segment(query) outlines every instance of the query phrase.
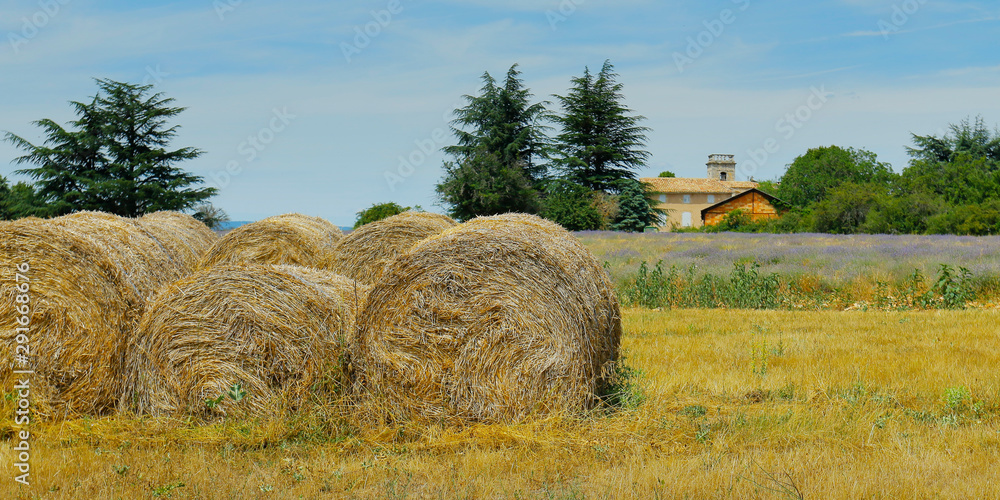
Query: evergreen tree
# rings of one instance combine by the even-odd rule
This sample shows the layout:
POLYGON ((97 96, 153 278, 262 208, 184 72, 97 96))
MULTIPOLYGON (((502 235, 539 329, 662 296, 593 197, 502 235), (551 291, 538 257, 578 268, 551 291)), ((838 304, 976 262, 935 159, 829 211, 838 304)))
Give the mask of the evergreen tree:
POLYGON ((615 231, 642 232, 648 227, 657 225, 664 214, 663 210, 655 208, 655 204, 650 201, 648 193, 649 187, 633 179, 620 180, 619 211, 615 223, 611 225, 615 231))
POLYGON ((465 221, 478 216, 500 214, 510 212, 537 213, 539 206, 539 193, 533 186, 522 165, 505 163, 495 154, 482 148, 459 162, 448 162, 444 163, 445 177, 437 186, 436 190, 442 201, 449 205, 448 212, 450 216, 460 221, 465 221))
POLYGON ((563 114, 558 120, 562 126, 562 132, 557 138, 557 147, 562 156, 555 162, 567 178, 595 191, 616 192, 619 188, 621 179, 636 179, 636 171, 643 167, 650 154, 644 149, 648 128, 638 125, 645 117, 638 115, 631 115, 632 111, 623 105, 622 84, 616 81, 617 76, 610 61, 606 61, 595 79, 587 67, 583 76, 572 79, 572 87, 566 96, 556 96, 563 108, 563 114))
POLYGON ((546 159, 550 148, 545 122, 551 119, 544 102, 531 104, 532 93, 523 85, 516 63, 509 70, 502 86, 498 85, 488 72, 483 75, 484 84, 478 96, 464 96, 467 106, 455 110, 452 128, 458 143, 443 150, 454 158, 444 165, 445 175, 435 188, 439 197, 448 207, 449 214, 459 220, 467 220, 475 216, 514 212, 536 213, 538 209, 539 191, 543 186, 547 173, 546 159))
POLYGON ((488 153, 507 166, 516 166, 524 171, 526 177, 534 184, 544 180, 548 169, 543 160, 549 155, 550 144, 546 132, 551 128, 544 124, 552 118, 546 108, 547 102, 530 103, 532 95, 520 78, 521 73, 515 63, 509 70, 501 87, 487 71, 482 78, 484 83, 479 96, 463 96, 468 104, 463 108, 455 109, 456 118, 452 123, 452 130, 458 140, 458 145, 445 147, 444 151, 460 162, 482 152, 488 153))
POLYGON ((70 102, 79 118, 71 122, 69 131, 48 118, 33 122, 42 128, 46 138, 44 145, 37 146, 15 134, 7 133, 5 139, 28 153, 16 159, 16 163, 37 165, 17 172, 35 178, 39 194, 51 207, 51 212, 56 215, 78 210, 99 210, 131 217, 160 210, 181 210, 189 208, 213 195, 215 188, 194 188, 203 180, 176 167, 175 163, 199 157, 203 151, 188 147, 170 151, 167 147, 176 134, 178 126, 167 126, 167 121, 181 113, 186 108, 172 107, 173 98, 165 98, 159 93, 148 95, 153 85, 135 85, 108 80, 96 79, 99 91, 90 103, 70 102))

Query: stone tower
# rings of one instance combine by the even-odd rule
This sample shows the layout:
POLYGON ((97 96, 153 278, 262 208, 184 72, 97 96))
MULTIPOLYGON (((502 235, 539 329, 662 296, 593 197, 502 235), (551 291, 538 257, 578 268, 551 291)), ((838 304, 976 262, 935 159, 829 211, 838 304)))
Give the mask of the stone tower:
POLYGON ((711 154, 707 163, 708 178, 724 181, 734 181, 735 177, 736 163, 734 159, 734 155, 720 154, 711 154))

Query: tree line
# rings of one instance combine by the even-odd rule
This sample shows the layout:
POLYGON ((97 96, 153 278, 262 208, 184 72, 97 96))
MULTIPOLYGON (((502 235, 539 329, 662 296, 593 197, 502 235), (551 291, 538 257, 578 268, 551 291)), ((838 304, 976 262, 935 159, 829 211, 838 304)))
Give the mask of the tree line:
POLYGON ((867 150, 832 146, 813 148, 794 160, 778 180, 761 182, 760 188, 780 198, 782 215, 778 219, 753 223, 737 214, 719 226, 704 229, 709 231, 728 230, 766 232, 797 232, 895 234, 942 234, 981 235, 1000 234, 1000 130, 990 130, 980 116, 949 125, 948 131, 940 135, 912 135, 913 145, 906 148, 911 160, 901 172, 896 173, 889 164, 878 160, 875 154, 867 150))
MULTIPOLYGON (((644 118, 625 106, 623 88, 609 60, 596 75, 586 68, 581 76, 571 78, 567 94, 553 96, 557 103, 534 100, 515 63, 500 82, 485 72, 479 94, 463 96, 467 104, 456 110, 452 128, 457 143, 443 149, 448 156, 435 192, 451 216, 459 220, 508 212, 536 213, 573 230, 604 229, 640 232, 662 217, 637 175, 650 156, 645 147, 649 129, 641 125, 644 118)), ((989 130, 981 117, 958 122, 941 135, 913 135, 909 165, 898 173, 868 150, 830 146, 813 148, 794 160, 779 179, 761 182, 760 189, 779 197, 780 218, 756 222, 736 212, 719 225, 701 229, 707 231, 732 231, 982 235, 1000 234, 1000 130, 989 130)), ((148 86, 97 79, 98 93, 85 102, 70 102, 77 118, 64 127, 47 118, 34 121, 46 138, 40 146, 7 131, 3 138, 26 153, 13 161, 28 167, 15 171, 34 180, 11 185, 0 175, 0 219, 11 219, 29 216, 50 217, 80 210, 97 210, 132 217, 159 210, 193 210, 206 221, 226 220, 225 214, 206 202, 217 190, 200 186, 204 180, 181 169, 178 164, 204 153, 194 147, 169 148, 178 128, 167 123, 185 110, 148 86)), ((389 205, 387 213, 403 208, 389 205)))

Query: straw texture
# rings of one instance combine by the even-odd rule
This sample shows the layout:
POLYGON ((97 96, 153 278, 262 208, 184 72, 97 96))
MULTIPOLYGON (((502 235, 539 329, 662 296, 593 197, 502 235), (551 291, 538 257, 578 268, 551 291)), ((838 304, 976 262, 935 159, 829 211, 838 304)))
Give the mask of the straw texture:
POLYGON ((238 227, 228 233, 216 242, 200 262, 198 268, 205 269, 220 265, 246 263, 281 265, 285 264, 321 268, 329 260, 333 245, 344 235, 340 229, 324 219, 297 214, 287 214, 268 218, 238 227))
POLYGON ((368 288, 346 278, 312 269, 256 265, 218 266, 201 271, 168 286, 150 303, 126 352, 125 383, 122 404, 124 410, 151 415, 193 414, 209 417, 222 414, 257 414, 269 409, 297 406, 315 384, 329 385, 329 377, 344 383, 342 351, 353 327, 355 303, 363 302, 368 288), (242 401, 224 395, 236 384, 240 384, 247 395, 242 401), (221 395, 222 399, 213 405, 205 402, 221 395))
POLYGON ((200 259, 206 254, 213 244, 219 240, 219 236, 200 221, 189 215, 171 211, 160 211, 142 216, 136 221, 163 245, 174 260, 182 264, 185 270, 189 273, 195 270, 200 259))
POLYGON ((388 264, 397 257, 407 251, 416 243, 430 236, 436 235, 456 225, 455 221, 444 215, 430 213, 409 211, 367 224, 351 232, 339 241, 333 250, 329 264, 325 266, 341 274, 369 284, 375 283, 388 264))
MULTIPOLYGON (((84 231, 71 231, 65 223, 54 223, 37 219, 23 219, 0 223, 0 272, 3 278, 3 317, 13 318, 13 312, 8 310, 19 291, 14 290, 16 266, 27 261, 30 267, 28 277, 31 312, 30 339, 31 355, 29 368, 35 371, 31 378, 33 409, 43 416, 82 414, 98 415, 106 413, 115 406, 120 378, 120 358, 126 333, 138 317, 144 292, 154 286, 147 272, 117 254, 108 253, 109 245, 84 231)), ((0 367, 0 379, 11 380, 12 370, 26 367, 14 363, 15 325, 9 320, 0 325, 0 350, 3 361, 0 367)), ((122 236, 126 241, 136 235, 123 227, 122 236)))
POLYGON ((394 261, 371 291, 366 306, 359 315, 357 338, 350 350, 353 367, 353 388, 362 411, 384 418, 441 421, 513 421, 550 412, 578 412, 592 407, 619 351, 621 328, 619 306, 607 274, 578 240, 558 225, 530 215, 511 214, 475 219, 424 240, 394 261))

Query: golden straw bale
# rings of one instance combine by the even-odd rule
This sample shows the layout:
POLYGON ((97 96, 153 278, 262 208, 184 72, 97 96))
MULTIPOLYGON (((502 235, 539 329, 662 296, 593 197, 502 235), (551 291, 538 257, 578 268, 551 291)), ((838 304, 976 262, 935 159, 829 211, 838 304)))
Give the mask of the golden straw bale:
POLYGON ((374 283, 392 260, 409 250, 414 244, 425 238, 438 234, 456 225, 455 221, 444 215, 430 213, 409 211, 367 224, 353 231, 340 240, 334 248, 328 267, 341 274, 366 283, 374 283))
POLYGON ((137 219, 138 223, 150 233, 165 247, 175 260, 182 263, 188 272, 193 272, 197 267, 199 261, 219 238, 217 234, 200 221, 189 215, 172 211, 159 211, 154 213, 147 214, 137 219))
POLYGON ((81 232, 68 229, 65 224, 56 224, 38 219, 22 219, 17 221, 0 223, 0 277, 3 283, 3 321, 0 325, 0 355, 4 361, 0 365, 0 377, 8 388, 13 386, 5 382, 17 377, 11 372, 25 367, 14 362, 17 333, 13 311, 7 311, 21 293, 13 286, 24 284, 15 275, 17 266, 25 262, 29 265, 27 294, 31 311, 28 341, 30 356, 32 410, 49 417, 59 414, 79 414, 100 415, 113 408, 118 398, 123 345, 127 330, 137 318, 140 299, 127 269, 115 254, 109 253, 106 244, 81 232))
POLYGON ((229 232, 216 242, 200 262, 198 268, 203 269, 226 264, 248 263, 280 265, 285 264, 320 268, 327 261, 334 245, 343 235, 341 230, 325 219, 297 214, 284 214, 241 226, 229 232))
POLYGON ((149 231, 135 220, 101 212, 89 212, 85 211, 50 219, 49 223, 59 226, 74 234, 91 239, 103 247, 110 257, 119 263, 125 272, 125 278, 120 284, 126 291, 135 294, 133 304, 140 308, 145 300, 153 295, 163 284, 171 282, 188 273, 184 263, 174 258, 171 252, 149 231))
POLYGON ((394 261, 371 290, 365 307, 358 316, 357 339, 349 350, 353 367, 353 389, 363 413, 379 417, 440 421, 512 421, 553 412, 578 412, 594 406, 607 383, 618 355, 621 330, 619 306, 609 278, 590 252, 562 227, 534 216, 509 214, 475 219, 424 240, 394 261))
POLYGON ((352 326, 353 293, 364 290, 345 278, 315 274, 323 272, 265 265, 242 264, 215 267, 197 272, 164 288, 149 305, 126 351, 122 408, 126 411, 152 415, 192 414, 206 416, 225 414, 258 414, 267 409, 299 405, 314 385, 343 383, 342 348, 352 326), (240 401, 226 394, 238 383, 246 393, 246 397, 240 401))

